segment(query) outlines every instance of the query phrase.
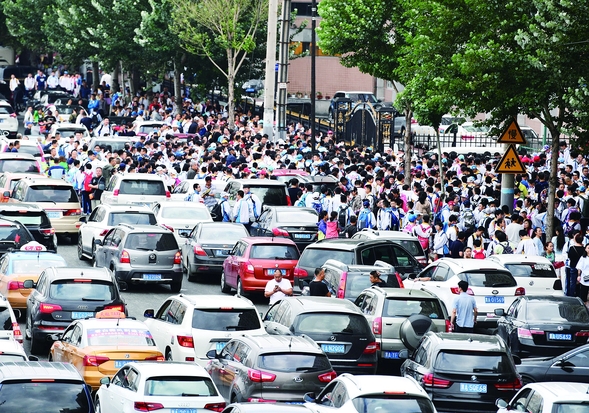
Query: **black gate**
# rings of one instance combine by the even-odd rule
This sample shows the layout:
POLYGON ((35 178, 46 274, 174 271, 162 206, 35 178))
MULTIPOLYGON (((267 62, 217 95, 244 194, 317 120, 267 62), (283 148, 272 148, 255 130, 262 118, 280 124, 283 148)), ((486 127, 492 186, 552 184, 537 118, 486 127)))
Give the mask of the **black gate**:
POLYGON ((375 148, 379 147, 377 137, 376 121, 373 109, 366 104, 358 104, 354 109, 350 118, 346 126, 347 135, 345 139, 348 143, 353 145, 356 144, 365 147, 369 146, 375 148))

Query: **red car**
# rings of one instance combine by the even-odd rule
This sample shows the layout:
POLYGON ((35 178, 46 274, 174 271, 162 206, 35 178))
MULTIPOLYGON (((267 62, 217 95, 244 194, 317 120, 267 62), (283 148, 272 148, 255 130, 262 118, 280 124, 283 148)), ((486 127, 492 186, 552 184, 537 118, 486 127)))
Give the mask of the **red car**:
POLYGON ((296 245, 292 240, 281 237, 246 237, 239 240, 223 264, 223 272, 221 276, 221 291, 228 294, 232 288, 237 290, 240 295, 255 292, 263 292, 268 281, 274 277, 274 272, 279 269, 287 272, 285 278, 293 283, 294 268, 297 264, 299 257, 299 251, 296 245))

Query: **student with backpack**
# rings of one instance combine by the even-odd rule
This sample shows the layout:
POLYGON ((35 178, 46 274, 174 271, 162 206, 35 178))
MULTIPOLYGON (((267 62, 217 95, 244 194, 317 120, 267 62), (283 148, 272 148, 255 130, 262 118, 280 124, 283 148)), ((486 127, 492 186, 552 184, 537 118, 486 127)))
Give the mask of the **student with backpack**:
POLYGON ((392 211, 390 207, 390 204, 388 200, 381 200, 379 203, 381 207, 378 211, 377 216, 377 230, 391 230, 392 218, 392 211))
POLYGON ((340 204, 337 209, 338 221, 340 228, 344 229, 350 222, 350 218, 352 214, 351 209, 346 203, 347 198, 345 194, 340 194, 340 204))
POLYGON ((370 202, 367 200, 363 200, 363 207, 360 211, 358 218, 357 224, 358 230, 363 230, 361 229, 367 228, 374 229, 376 225, 376 219, 373 213, 370 208, 370 202))
POLYGON ((319 214, 319 219, 317 224, 318 228, 318 235, 317 240, 322 240, 326 238, 327 230, 327 223, 328 215, 326 211, 321 211, 319 214))
POLYGON ((423 218, 423 222, 419 225, 415 226, 414 231, 424 251, 426 256, 428 256, 429 250, 430 238, 433 231, 432 227, 429 223, 430 219, 430 215, 424 215, 423 218))
POLYGON ((446 234, 443 230, 443 223, 440 221, 436 221, 434 225, 436 232, 434 237, 432 250, 434 254, 434 261, 444 257, 449 254, 448 243, 448 238, 446 234))
POLYGON ((481 239, 476 239, 473 241, 472 254, 474 259, 485 259, 486 255, 481 239))
POLYGON ((342 233, 342 237, 345 238, 352 238, 354 234, 358 232, 357 222, 357 218, 355 215, 351 215, 350 218, 350 223, 343 229, 342 233))

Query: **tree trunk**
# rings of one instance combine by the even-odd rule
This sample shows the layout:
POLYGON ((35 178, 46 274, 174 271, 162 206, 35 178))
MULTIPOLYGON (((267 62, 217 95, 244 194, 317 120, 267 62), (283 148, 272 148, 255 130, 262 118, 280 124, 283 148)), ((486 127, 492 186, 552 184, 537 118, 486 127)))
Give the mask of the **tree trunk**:
POLYGON ((559 146, 560 142, 559 139, 559 132, 553 124, 548 128, 552 136, 552 143, 550 165, 550 175, 547 202, 546 229, 546 239, 549 240, 554 236, 555 204, 556 190, 558 186, 558 168, 559 146))
POLYGON ((100 83, 99 65, 97 61, 92 61, 92 75, 93 79, 92 84, 92 88, 93 92, 97 90, 100 83))
POLYGON ((177 110, 177 114, 182 112, 182 97, 181 78, 180 63, 174 58, 174 87, 175 101, 177 110))
POLYGON ((136 67, 132 67, 130 71, 130 75, 131 77, 130 81, 131 95, 135 96, 137 92, 140 88, 140 75, 139 71, 136 67))
POLYGON ((235 55, 232 49, 227 49, 228 65, 227 77, 228 83, 228 100, 227 104, 228 120, 227 118, 229 128, 233 130, 234 124, 234 103, 235 99, 234 95, 235 73, 235 55))
POLYGON ((411 157, 412 153, 411 148, 411 127, 412 111, 407 107, 404 112, 405 115, 406 125, 404 140, 404 168, 405 178, 404 182, 410 186, 412 182, 411 169, 411 157))
POLYGON ((120 86, 119 82, 120 74, 120 65, 116 64, 112 74, 111 94, 113 94, 118 91, 120 86))

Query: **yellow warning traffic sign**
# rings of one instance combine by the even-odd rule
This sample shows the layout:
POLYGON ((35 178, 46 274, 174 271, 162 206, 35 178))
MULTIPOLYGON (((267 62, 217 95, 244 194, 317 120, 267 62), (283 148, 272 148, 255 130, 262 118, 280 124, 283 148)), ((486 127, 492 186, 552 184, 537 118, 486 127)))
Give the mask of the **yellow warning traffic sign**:
POLYGON ((525 144, 526 140, 521 131, 517 123, 514 119, 505 130, 501 136, 497 141, 497 143, 512 144, 525 144))
POLYGON ((509 146, 496 168, 494 172, 501 173, 506 173, 510 174, 525 173, 526 171, 525 167, 521 161, 518 155, 514 145, 509 145, 509 146))

